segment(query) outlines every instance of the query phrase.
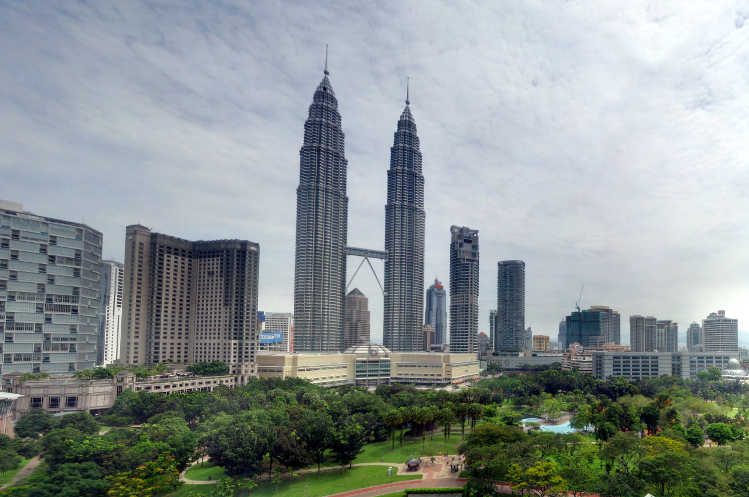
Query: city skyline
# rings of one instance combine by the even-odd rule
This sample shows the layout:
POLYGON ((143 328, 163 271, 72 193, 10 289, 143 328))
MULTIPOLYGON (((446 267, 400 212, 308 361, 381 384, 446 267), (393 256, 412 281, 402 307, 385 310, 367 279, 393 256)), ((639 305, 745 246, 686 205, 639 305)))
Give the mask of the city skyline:
MULTIPOLYGON (((412 109, 417 116, 424 162, 426 210, 425 274, 448 275, 442 234, 453 223, 481 230, 483 267, 479 330, 488 333, 488 312, 495 307, 492 267, 498 260, 526 260, 526 321, 537 333, 552 335, 560 319, 573 311, 580 284, 586 283, 581 306, 608 304, 623 315, 665 316, 685 325, 720 310, 746 324, 749 290, 740 277, 749 267, 740 249, 749 239, 744 189, 747 183, 744 109, 748 83, 743 80, 743 24, 731 6, 649 6, 642 2, 575 10, 566 5, 451 6, 439 3, 408 8, 395 4, 361 6, 343 22, 335 5, 282 10, 275 5, 215 6, 210 14, 187 9, 150 8, 135 2, 115 12, 103 6, 72 5, 70 11, 24 5, 2 7, 0 38, 11 49, 0 55, 7 70, 3 96, 1 162, 7 189, 2 196, 39 215, 85 222, 104 234, 104 257, 124 261, 123 228, 136 222, 189 240, 239 238, 259 241, 274 236, 273 253, 265 252, 260 275, 260 308, 292 312, 295 194, 305 109, 324 64, 324 47, 327 42, 349 150, 349 244, 381 249, 385 213, 382 207, 394 112, 401 104, 410 75, 412 109), (636 273, 652 276, 647 280, 630 277, 636 273), (638 241, 658 238, 657 246, 638 241)), ((381 341, 382 297, 373 275, 361 272, 354 282, 371 300, 373 338, 381 341)), ((621 342, 630 342, 625 324, 621 342)), ((381 278, 383 264, 373 263, 381 278)))

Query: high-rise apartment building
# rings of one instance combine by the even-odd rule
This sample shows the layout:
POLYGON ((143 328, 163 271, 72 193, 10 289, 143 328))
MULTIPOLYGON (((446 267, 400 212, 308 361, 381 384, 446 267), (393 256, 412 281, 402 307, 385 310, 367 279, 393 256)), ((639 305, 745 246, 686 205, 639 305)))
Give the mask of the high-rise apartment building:
POLYGON ((229 365, 234 374, 254 374, 258 332, 257 315, 259 244, 247 241, 235 240, 200 241, 194 242, 153 232, 144 226, 134 225, 126 227, 124 302, 120 364, 153 364, 166 362, 221 361, 229 365))
POLYGON ((533 333, 531 327, 528 327, 525 332, 525 339, 524 350, 533 350, 533 333))
POLYGON ((304 127, 304 139, 300 154, 300 181, 297 192, 296 240, 294 294, 294 317, 295 321, 294 350, 299 352, 316 351, 342 351, 344 347, 346 258, 344 250, 347 240, 347 163, 344 152, 344 137, 336 98, 329 80, 326 60, 325 76, 315 91, 304 127))
POLYGON ((124 269, 124 264, 111 260, 104 260, 102 264, 101 285, 101 295, 99 315, 99 336, 97 352, 97 364, 106 366, 119 360, 121 340, 121 328, 123 301, 124 269))
POLYGON ((99 334, 98 312, 100 307, 101 277, 102 234, 87 225, 40 216, 24 211, 21 204, 0 200, 0 328, 3 338, 3 361, 1 373, 22 372, 46 372, 52 375, 92 368, 96 365, 99 334))
POLYGON ((574 343, 578 343, 584 348, 592 346, 591 341, 592 337, 600 337, 602 333, 601 313, 597 311, 584 310, 572 312, 571 315, 566 317, 566 335, 565 340, 567 347, 574 343))
POLYGON ((422 351, 430 351, 432 347, 435 343, 435 331, 429 324, 423 324, 423 334, 422 351))
POLYGON ((357 345, 370 343, 370 312, 368 309, 368 299, 357 287, 346 295, 345 310, 345 335, 344 344, 346 349, 357 345))
POLYGON ((670 320, 657 320, 656 325, 656 347, 658 351, 669 352, 678 352, 678 324, 670 320))
POLYGON ((447 305, 446 292, 442 284, 435 278, 434 284, 429 287, 426 292, 426 296, 425 317, 424 322, 430 326, 435 330, 435 344, 442 344, 446 343, 447 335, 447 305))
POLYGON ((506 350, 526 350, 533 346, 526 337, 525 318, 525 261, 513 260, 498 262, 497 297, 497 321, 495 327, 494 347, 495 351, 506 350))
POLYGON ((602 334, 606 339, 607 342, 613 342, 616 344, 620 344, 620 339, 621 317, 618 311, 613 310, 607 306, 591 306, 590 311, 597 311, 601 313, 602 334))
POLYGON ((702 344, 702 330, 701 326, 697 322, 693 322, 687 330, 687 346, 688 350, 694 352, 698 352, 702 351, 701 342, 702 344))
POLYGON ((532 350, 535 351, 539 351, 548 352, 550 349, 550 341, 549 336, 541 335, 534 335, 532 338, 533 343, 532 350))
POLYGON ((489 349, 493 351, 494 343, 495 331, 497 311, 495 309, 491 310, 490 309, 489 324, 490 333, 488 338, 489 342, 489 349))
POLYGON ((716 313, 711 313, 707 318, 702 320, 702 348, 703 352, 729 352, 738 351, 738 319, 726 318, 724 310, 720 310, 716 313))
POLYGON ((385 246, 388 256, 384 264, 384 292, 383 345, 393 351, 418 351, 422 349, 422 321, 423 303, 421 292, 424 287, 424 254, 425 234, 424 179, 422 172, 422 159, 416 125, 410 110, 407 96, 406 106, 399 119, 391 153, 386 206, 385 246))
POLYGON ((283 341, 278 350, 289 352, 293 351, 292 343, 293 341, 294 319, 293 313, 265 312, 264 331, 268 333, 282 333, 283 341))
POLYGON ((483 357, 487 355, 491 352, 491 346, 489 336, 482 332, 477 334, 477 338, 478 356, 479 358, 483 357))
POLYGON ((479 241, 478 230, 472 230, 467 227, 451 226, 450 260, 450 353, 477 353, 479 277, 479 241))
POLYGON ((558 336, 558 341, 560 350, 566 350, 567 346, 566 337, 566 320, 564 320, 559 323, 558 336))
POLYGON ((630 316, 630 344, 632 352, 651 352, 657 350, 657 338, 656 333, 657 321, 655 317, 650 316, 646 317, 639 315, 630 316))

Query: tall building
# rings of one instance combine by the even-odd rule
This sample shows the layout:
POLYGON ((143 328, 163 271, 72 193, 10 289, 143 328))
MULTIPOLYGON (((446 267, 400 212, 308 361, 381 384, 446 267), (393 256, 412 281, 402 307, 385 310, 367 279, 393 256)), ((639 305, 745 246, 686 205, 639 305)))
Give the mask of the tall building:
POLYGON ((105 366, 117 362, 120 354, 122 310, 123 304, 124 264, 111 260, 103 260, 102 265, 101 288, 101 297, 99 315, 99 336, 97 352, 97 364, 105 366))
POLYGON ((567 346, 566 337, 566 320, 564 320, 559 323, 558 338, 559 346, 562 350, 566 350, 567 346))
POLYGON ((101 277, 102 234, 87 225, 40 216, 24 211, 21 204, 0 200, 0 331, 4 331, 2 375, 13 372, 46 372, 52 375, 93 368, 97 360, 97 344, 99 337, 99 320, 97 315, 100 307, 101 277))
POLYGON ((656 331, 657 321, 655 317, 650 316, 646 317, 639 315, 630 316, 630 344, 632 352, 651 352, 657 350, 657 344, 656 331))
POLYGON ((430 351, 432 347, 435 343, 435 331, 429 324, 423 324, 423 336, 422 351, 430 351))
POLYGON ((491 346, 489 336, 482 332, 477 334, 478 357, 480 358, 485 356, 489 354, 491 346))
POLYGON ((200 241, 194 242, 153 232, 140 224, 126 227, 125 271, 123 320, 124 326, 121 343, 120 364, 154 364, 168 362, 221 361, 229 365, 233 374, 254 374, 258 330, 257 313, 259 245, 253 242, 237 240, 200 241))
POLYGON ((702 351, 701 342, 702 344, 702 330, 701 326, 697 322, 693 322, 687 330, 687 346, 688 350, 694 352, 698 352, 702 351))
POLYGON ((707 318, 702 320, 702 348, 703 352, 729 352, 738 351, 738 319, 726 318, 724 310, 720 310, 716 313, 711 313, 707 318))
POLYGON ((479 277, 479 240, 478 231, 465 227, 451 226, 450 260, 450 352, 455 353, 477 353, 479 277))
POLYGON ((385 250, 389 253, 384 265, 384 295, 383 340, 384 346, 394 351, 420 351, 422 346, 422 321, 423 303, 421 292, 424 286, 424 254, 425 234, 424 179, 422 172, 422 160, 416 126, 409 107, 410 103, 407 96, 406 106, 399 119, 391 153, 387 195, 385 237, 385 250))
POLYGON ((525 337, 524 350, 533 350, 533 333, 531 327, 528 327, 525 332, 525 337))
POLYGON ((549 336, 541 335, 536 335, 532 337, 533 344, 532 349, 534 351, 539 351, 548 352, 550 349, 550 341, 549 336))
POLYGON ((370 312, 368 309, 368 299, 357 287, 346 295, 345 308, 345 337, 344 341, 346 349, 357 345, 370 343, 370 312))
POLYGON ((341 351, 344 347, 346 257, 344 250, 347 240, 347 163, 344 153, 344 137, 336 98, 329 80, 326 60, 325 76, 316 89, 304 128, 304 139, 300 154, 300 180, 297 195, 294 307, 295 329, 293 346, 295 351, 341 351))
POLYGON ((606 339, 607 342, 613 342, 616 344, 621 344, 620 339, 621 317, 618 311, 613 310, 607 306, 591 306, 590 311, 597 311, 601 313, 602 330, 602 334, 606 339))
POLYGON ((498 261, 497 298, 497 323, 495 327, 495 340, 494 347, 495 351, 506 350, 519 350, 526 349, 533 344, 528 344, 526 339, 525 316, 525 262, 517 260, 498 261))
POLYGON ((601 313, 597 311, 584 310, 572 312, 571 315, 566 317, 566 334, 565 341, 568 347, 574 343, 578 343, 584 348, 591 347, 591 338, 601 336, 602 332, 601 313))
POLYGON ((281 333, 283 338, 280 348, 281 351, 292 352, 292 347, 294 323, 294 317, 293 313, 265 312, 264 332, 273 333, 281 333))
POLYGON ((447 335, 447 305, 446 292, 442 284, 435 278, 434 284, 429 287, 426 292, 426 296, 425 317, 424 322, 432 327, 435 331, 435 344, 442 344, 446 343, 447 335))
POLYGON ((658 351, 671 352, 678 352, 678 324, 670 320, 657 320, 656 325, 656 347, 658 351))

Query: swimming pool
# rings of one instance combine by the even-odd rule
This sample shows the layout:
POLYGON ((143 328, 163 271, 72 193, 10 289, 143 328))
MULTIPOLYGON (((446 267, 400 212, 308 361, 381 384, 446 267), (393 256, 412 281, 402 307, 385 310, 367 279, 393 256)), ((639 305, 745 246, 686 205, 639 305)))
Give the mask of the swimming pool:
MULTIPOLYGON (((557 433, 570 433, 575 431, 575 429, 569 426, 569 421, 559 425, 541 425, 540 427, 542 431, 557 433)), ((540 418, 529 417, 521 420, 523 422, 539 422, 540 418)))

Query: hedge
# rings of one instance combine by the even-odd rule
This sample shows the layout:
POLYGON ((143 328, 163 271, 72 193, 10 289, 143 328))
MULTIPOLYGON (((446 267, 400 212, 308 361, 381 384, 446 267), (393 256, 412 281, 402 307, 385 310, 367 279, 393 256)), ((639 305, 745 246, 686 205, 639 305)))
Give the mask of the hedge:
POLYGON ((458 487, 454 488, 410 488, 403 491, 407 494, 445 494, 462 493, 463 489, 458 487))

